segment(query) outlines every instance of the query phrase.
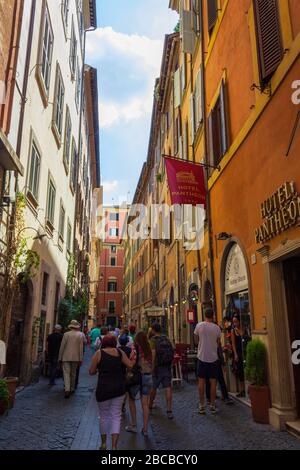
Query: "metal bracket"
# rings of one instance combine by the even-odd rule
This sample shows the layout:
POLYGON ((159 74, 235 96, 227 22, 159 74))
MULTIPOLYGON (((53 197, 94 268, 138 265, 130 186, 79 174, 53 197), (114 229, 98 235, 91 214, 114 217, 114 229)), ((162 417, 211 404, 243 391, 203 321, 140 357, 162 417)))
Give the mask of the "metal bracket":
POLYGON ((272 90, 270 82, 267 86, 263 87, 254 83, 253 83, 250 88, 251 91, 254 91, 256 88, 262 94, 264 94, 270 97, 272 96, 272 90))

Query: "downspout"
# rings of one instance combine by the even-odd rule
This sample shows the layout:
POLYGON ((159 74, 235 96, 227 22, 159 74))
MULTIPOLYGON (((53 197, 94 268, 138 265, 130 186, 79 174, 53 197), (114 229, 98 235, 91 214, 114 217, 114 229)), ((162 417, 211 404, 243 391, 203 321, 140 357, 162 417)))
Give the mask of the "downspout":
MULTIPOLYGON (((206 87, 205 64, 204 41, 204 32, 203 9, 203 2, 204 1, 200 0, 201 42, 201 64, 202 86, 201 95, 203 114, 203 124, 204 146, 204 160, 207 166, 208 164, 209 166, 208 149, 207 116, 206 107, 206 93, 205 95, 206 87)), ((216 301, 215 281, 214 270, 214 262, 213 245, 212 230, 211 207, 210 191, 207 187, 207 207, 206 212, 209 241, 209 251, 210 273, 210 277, 212 289, 212 305, 214 313, 217 318, 216 301)), ((208 185, 210 167, 206 166, 205 168, 206 172, 206 182, 208 185)))

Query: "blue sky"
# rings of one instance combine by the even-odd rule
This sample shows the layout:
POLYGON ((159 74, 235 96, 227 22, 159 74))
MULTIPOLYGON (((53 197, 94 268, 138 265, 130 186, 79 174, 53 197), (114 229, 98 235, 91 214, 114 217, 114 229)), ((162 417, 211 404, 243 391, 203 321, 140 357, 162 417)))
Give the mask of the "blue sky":
POLYGON ((98 30, 93 33, 88 33, 87 52, 87 62, 91 65, 98 68, 99 96, 101 163, 102 183, 104 187, 104 204, 118 204, 126 200, 131 202, 142 166, 146 158, 150 128, 154 82, 155 78, 159 75, 164 35, 173 32, 177 22, 177 14, 168 9, 169 0, 97 0, 98 16, 98 30))

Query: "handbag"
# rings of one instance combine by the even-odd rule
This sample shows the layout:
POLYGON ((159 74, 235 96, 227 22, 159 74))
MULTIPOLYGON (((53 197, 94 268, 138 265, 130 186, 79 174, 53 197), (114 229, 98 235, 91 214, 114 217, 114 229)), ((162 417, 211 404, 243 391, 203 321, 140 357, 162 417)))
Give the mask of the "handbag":
POLYGON ((139 352, 137 348, 137 353, 136 362, 132 369, 128 369, 126 375, 125 382, 127 387, 132 387, 134 386, 141 385, 142 379, 141 368, 139 365, 139 352))

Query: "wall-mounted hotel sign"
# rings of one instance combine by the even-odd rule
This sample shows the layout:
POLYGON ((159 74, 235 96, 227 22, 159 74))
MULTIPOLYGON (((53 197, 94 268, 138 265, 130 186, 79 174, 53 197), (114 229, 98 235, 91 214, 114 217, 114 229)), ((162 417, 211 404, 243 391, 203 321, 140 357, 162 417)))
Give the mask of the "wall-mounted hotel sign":
POLYGON ((296 190, 293 182, 287 182, 283 185, 265 201, 261 205, 261 215, 264 222, 260 227, 255 230, 255 239, 257 244, 261 244, 274 237, 280 233, 295 225, 300 220, 300 197, 296 190))

